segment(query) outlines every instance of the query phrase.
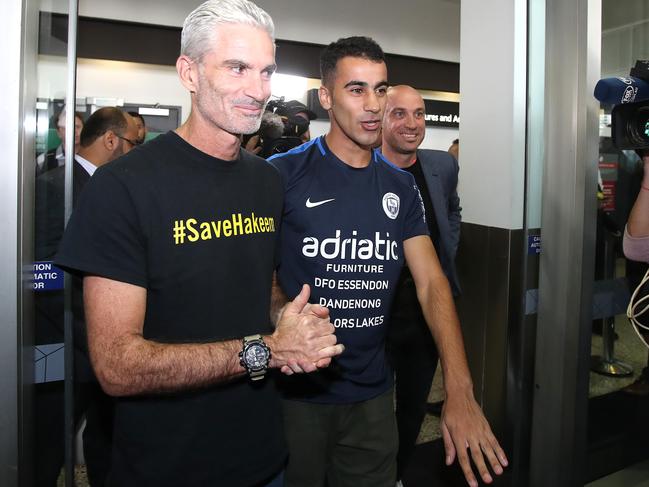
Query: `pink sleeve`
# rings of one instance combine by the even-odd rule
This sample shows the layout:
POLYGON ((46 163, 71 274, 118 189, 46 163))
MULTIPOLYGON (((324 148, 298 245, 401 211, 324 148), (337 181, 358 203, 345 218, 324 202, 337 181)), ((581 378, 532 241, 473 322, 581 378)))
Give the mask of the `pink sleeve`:
POLYGON ((641 237, 634 237, 630 236, 625 226, 625 228, 623 239, 623 247, 624 255, 630 260, 642 262, 649 262, 649 236, 641 237))

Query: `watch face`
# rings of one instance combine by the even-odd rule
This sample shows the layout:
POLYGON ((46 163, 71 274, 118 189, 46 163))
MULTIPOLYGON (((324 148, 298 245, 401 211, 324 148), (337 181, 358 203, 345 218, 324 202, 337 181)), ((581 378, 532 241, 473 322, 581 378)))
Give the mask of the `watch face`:
POLYGON ((250 370, 261 370, 267 367, 269 358, 269 353, 267 348, 261 344, 253 343, 247 347, 244 353, 244 358, 245 362, 250 370))

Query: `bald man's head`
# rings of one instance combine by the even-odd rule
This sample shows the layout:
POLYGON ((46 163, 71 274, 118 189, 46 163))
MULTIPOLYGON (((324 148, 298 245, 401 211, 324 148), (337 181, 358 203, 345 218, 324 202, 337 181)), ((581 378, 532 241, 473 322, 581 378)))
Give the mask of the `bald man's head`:
POLYGON ((386 108, 383 121, 382 138, 383 136, 382 152, 394 163, 399 156, 414 155, 425 136, 425 106, 421 95, 412 87, 405 85, 393 86, 388 90, 386 108))
POLYGON ((81 132, 79 155, 98 167, 117 158, 128 152, 138 144, 137 138, 138 132, 137 126, 131 116, 114 107, 103 107, 92 114, 87 120, 81 132))
POLYGON ((408 85, 397 85, 389 87, 387 94, 388 94, 388 103, 392 97, 392 100, 398 99, 403 96, 412 96, 419 99, 423 105, 423 99, 419 93, 416 89, 408 85))

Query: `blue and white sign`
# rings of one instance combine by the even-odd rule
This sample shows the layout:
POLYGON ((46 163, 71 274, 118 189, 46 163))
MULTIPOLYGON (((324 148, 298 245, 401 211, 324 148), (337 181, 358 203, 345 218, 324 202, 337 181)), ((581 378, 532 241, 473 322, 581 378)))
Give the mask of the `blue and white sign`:
POLYGON ((528 235, 528 255, 535 255, 541 253, 541 235, 528 235))
POLYGON ((33 289, 36 291, 47 291, 62 290, 64 287, 64 272, 53 264, 51 261, 43 261, 41 262, 34 262, 33 267, 33 289))

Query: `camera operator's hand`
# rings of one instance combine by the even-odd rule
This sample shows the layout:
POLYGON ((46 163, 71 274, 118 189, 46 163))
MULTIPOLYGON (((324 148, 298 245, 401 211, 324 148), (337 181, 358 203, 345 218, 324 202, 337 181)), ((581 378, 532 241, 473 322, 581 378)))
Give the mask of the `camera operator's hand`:
POLYGON ((244 148, 250 152, 254 154, 258 154, 261 150, 262 148, 260 144, 260 136, 258 135, 254 135, 249 139, 244 148))
MULTIPOLYGON (((643 162, 645 166, 646 171, 647 166, 649 163, 649 149, 635 149, 635 152, 637 155, 643 162)), ((645 170, 645 178, 646 177, 648 176, 646 172, 645 170)))

